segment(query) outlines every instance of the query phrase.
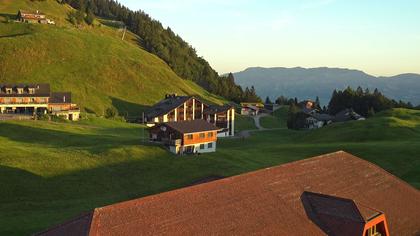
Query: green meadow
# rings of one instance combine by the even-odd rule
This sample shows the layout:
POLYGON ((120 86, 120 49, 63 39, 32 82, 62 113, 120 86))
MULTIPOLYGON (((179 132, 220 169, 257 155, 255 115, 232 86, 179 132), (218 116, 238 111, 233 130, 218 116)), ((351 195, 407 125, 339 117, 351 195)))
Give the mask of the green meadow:
MULTIPOLYGON (((219 139, 217 153, 195 156, 178 157, 171 154, 160 146, 152 145, 146 142, 147 132, 141 125, 97 118, 91 115, 79 122, 15 121, 0 123, 0 235, 28 235, 64 221, 96 207, 167 191, 186 186, 196 181, 209 176, 230 176, 338 150, 345 150, 378 165, 417 188, 420 188, 420 111, 400 109, 378 113, 373 119, 337 124, 314 131, 293 131, 285 129, 253 132, 251 137, 219 139)), ((240 121, 244 127, 252 125, 244 119, 240 121)), ((280 114, 276 119, 285 119, 280 114)))

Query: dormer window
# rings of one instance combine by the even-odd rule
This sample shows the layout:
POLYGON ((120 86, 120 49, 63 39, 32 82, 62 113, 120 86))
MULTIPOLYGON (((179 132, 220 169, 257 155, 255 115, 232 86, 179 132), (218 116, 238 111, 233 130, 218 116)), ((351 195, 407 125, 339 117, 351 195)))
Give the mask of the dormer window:
POLYGON ((28 88, 29 95, 30 94, 34 94, 35 92, 35 88, 28 88))
POLYGON ((12 94, 12 88, 7 88, 5 89, 6 93, 7 94, 12 94))
POLYGON ((19 94, 23 94, 23 88, 17 88, 17 93, 19 94))

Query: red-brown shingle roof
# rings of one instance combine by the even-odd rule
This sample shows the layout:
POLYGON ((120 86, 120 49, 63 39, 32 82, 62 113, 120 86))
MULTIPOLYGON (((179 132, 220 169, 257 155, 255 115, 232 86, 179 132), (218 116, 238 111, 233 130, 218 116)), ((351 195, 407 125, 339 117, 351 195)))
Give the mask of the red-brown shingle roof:
POLYGON ((161 125, 167 126, 183 134, 193 133, 211 131, 216 131, 220 129, 214 125, 204 120, 198 119, 196 120, 184 121, 172 122, 162 123, 161 125))
MULTIPOLYGON (((89 223, 90 228, 89 235, 215 235, 249 234, 270 235, 326 235, 326 233, 309 218, 303 206, 301 197, 304 191, 308 191, 346 198, 386 213, 390 235, 420 235, 420 192, 384 170, 375 165, 344 152, 337 152, 330 154, 307 159, 215 181, 95 209, 92 219, 89 223)), ((58 227, 44 232, 39 235, 61 235, 58 227)), ((72 223, 66 222, 62 227, 72 223)))

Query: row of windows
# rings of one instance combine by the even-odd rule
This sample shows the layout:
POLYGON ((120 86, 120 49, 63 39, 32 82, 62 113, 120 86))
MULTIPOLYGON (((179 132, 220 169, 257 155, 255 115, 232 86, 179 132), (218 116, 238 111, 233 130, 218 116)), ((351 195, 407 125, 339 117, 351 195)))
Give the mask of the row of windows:
MULTIPOLYGON (((207 134, 207 138, 212 138, 214 134, 212 133, 214 132, 210 132, 206 133, 199 133, 199 138, 202 139, 206 138, 206 134, 207 134)), ((186 136, 186 139, 191 140, 193 139, 193 134, 190 134, 186 136)))
MULTIPOLYGON (((26 89, 22 88, 16 88, 16 93, 19 94, 23 94, 25 90, 26 91, 30 94, 34 94, 35 92, 35 88, 30 88, 26 89)), ((5 92, 7 94, 12 94, 14 89, 12 88, 6 88, 3 90, 2 88, 2 92, 5 92)))
MULTIPOLYGON (((208 149, 213 148, 213 143, 208 143, 207 146, 208 149)), ((205 149, 205 144, 200 144, 200 149, 205 149)))
POLYGON ((12 103, 10 102, 17 103, 33 102, 37 102, 44 103, 48 102, 48 100, 44 98, 37 98, 39 99, 33 98, 4 98, 0 100, 2 100, 2 103, 12 103))

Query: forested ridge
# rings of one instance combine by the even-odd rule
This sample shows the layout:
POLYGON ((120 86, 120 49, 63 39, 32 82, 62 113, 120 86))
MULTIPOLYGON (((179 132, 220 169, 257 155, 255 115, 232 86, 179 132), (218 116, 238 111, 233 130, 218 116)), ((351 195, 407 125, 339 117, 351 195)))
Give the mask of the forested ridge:
POLYGON ((235 84, 233 74, 225 77, 219 75, 209 64, 206 60, 198 56, 194 48, 186 42, 169 28, 164 28, 160 22, 151 18, 149 15, 142 11, 133 11, 114 0, 63 0, 60 2, 68 4, 89 16, 92 13, 98 16, 105 18, 121 21, 126 25, 129 30, 141 37, 141 45, 148 51, 156 55, 165 61, 178 76, 185 79, 192 80, 212 93, 219 95, 235 102, 261 100, 258 96, 249 89, 244 90, 239 86, 235 84))

